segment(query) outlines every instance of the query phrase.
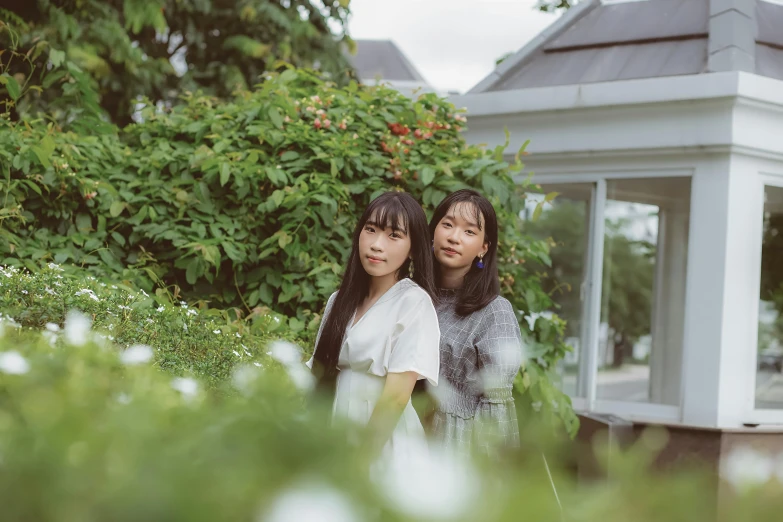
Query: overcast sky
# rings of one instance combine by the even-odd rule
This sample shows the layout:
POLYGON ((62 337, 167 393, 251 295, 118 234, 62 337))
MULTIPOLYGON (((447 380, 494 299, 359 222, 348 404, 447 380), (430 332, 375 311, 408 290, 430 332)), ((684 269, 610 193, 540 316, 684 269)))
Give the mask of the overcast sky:
POLYGON ((453 90, 464 92, 477 83, 493 70, 495 60, 508 52, 516 51, 555 20, 557 15, 541 13, 533 9, 537 0, 351 0, 350 6, 352 14, 349 24, 349 34, 355 39, 392 39, 430 84, 438 90, 453 90))

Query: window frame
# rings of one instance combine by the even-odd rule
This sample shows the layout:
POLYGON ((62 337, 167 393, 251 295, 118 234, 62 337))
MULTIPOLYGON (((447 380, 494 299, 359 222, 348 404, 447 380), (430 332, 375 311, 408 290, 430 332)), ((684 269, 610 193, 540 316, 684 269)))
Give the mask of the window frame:
MULTIPOLYGON (((557 173, 544 173, 534 176, 533 182, 540 185, 557 184, 593 184, 590 205, 590 219, 587 246, 588 250, 585 286, 585 300, 583 306, 583 320, 586 324, 585 342, 580 354, 578 375, 582 373, 582 365, 588 365, 585 374, 586 397, 571 396, 572 405, 577 412, 619 415, 634 420, 660 421, 674 423, 681 423, 683 398, 685 388, 681 385, 678 405, 597 399, 598 352, 603 278, 605 226, 605 214, 607 199, 607 181, 624 179, 690 178, 692 187, 693 169, 663 169, 657 170, 557 173)), ((680 380, 684 377, 685 338, 683 338, 682 362, 680 380)), ((577 382, 577 393, 582 389, 577 382)), ((779 180, 783 187, 783 179, 779 180)))

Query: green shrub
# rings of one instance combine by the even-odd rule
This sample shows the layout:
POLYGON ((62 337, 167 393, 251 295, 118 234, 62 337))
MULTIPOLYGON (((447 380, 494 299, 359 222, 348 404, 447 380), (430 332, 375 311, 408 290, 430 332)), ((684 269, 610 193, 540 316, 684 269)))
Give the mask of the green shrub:
MULTIPOLYGON (((522 454, 491 467, 480 461, 465 464, 422 453, 402 475, 366 481, 366 458, 348 443, 357 434, 344 425, 326 426, 328 412, 304 404, 285 372, 243 364, 234 371, 231 384, 239 393, 217 394, 192 378, 175 378, 132 356, 70 317, 55 347, 48 336, 0 319, 0 501, 3 521, 180 521, 251 520, 275 522, 282 520, 373 520, 382 509, 382 521, 450 520, 519 521, 579 520, 586 522, 714 522, 777 522, 782 508, 780 483, 759 467, 758 455, 748 453, 730 467, 736 475, 718 503, 714 480, 707 474, 686 470, 651 473, 648 467, 653 454, 649 437, 612 461, 613 479, 579 487, 560 465, 561 451, 551 451, 550 465, 565 512, 561 519, 546 470, 534 445, 525 445, 522 454)), ((554 450, 543 437, 543 447, 554 450)))
MULTIPOLYGON (((554 306, 526 261, 548 264, 547 244, 521 235, 518 215, 524 204, 524 188, 511 179, 523 169, 518 153, 513 165, 505 160, 504 146, 491 151, 467 144, 461 134, 466 118, 447 101, 429 93, 413 101, 386 87, 336 86, 305 70, 288 69, 251 92, 240 92, 230 102, 188 93, 174 108, 148 106, 140 112, 142 122, 106 133, 65 132, 41 120, 16 122, 0 117, 0 189, 6 201, 0 220, 0 263, 33 269, 48 261, 85 268, 95 274, 125 279, 149 293, 160 287, 191 301, 204 301, 214 308, 234 308, 249 316, 258 306, 286 315, 291 333, 312 338, 326 299, 337 285, 356 218, 374 196, 385 190, 406 190, 421 200, 427 213, 449 192, 464 187, 478 188, 493 201, 503 225, 499 246, 502 292, 526 317, 554 306)), ((568 398, 551 384, 555 365, 568 349, 563 340, 563 320, 538 316, 532 329, 526 328, 531 357, 517 384, 529 409, 560 419, 571 434, 577 426, 568 398)))
POLYGON ((151 295, 127 285, 102 282, 92 276, 75 277, 52 264, 35 273, 31 273, 11 267, 0 267, 0 312, 25 329, 43 331, 53 344, 63 343, 62 332, 69 312, 77 311, 85 315, 106 340, 126 348, 133 345, 147 345, 153 348, 154 365, 174 375, 190 375, 198 377, 211 387, 219 387, 228 381, 234 368, 241 364, 270 365, 267 348, 269 342, 280 339, 303 343, 302 339, 293 336, 286 326, 286 317, 263 310, 241 320, 229 310, 209 309, 198 303, 190 307, 183 301, 172 304, 167 294, 151 295))

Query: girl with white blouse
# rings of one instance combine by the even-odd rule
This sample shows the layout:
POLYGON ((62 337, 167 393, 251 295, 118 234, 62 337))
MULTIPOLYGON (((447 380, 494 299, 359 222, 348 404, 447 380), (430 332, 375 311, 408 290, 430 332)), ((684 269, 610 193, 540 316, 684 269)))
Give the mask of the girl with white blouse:
POLYGON ((411 394, 417 380, 427 380, 432 387, 437 385, 439 370, 439 330, 437 316, 431 297, 435 294, 432 251, 426 217, 420 205, 408 193, 388 192, 373 200, 362 215, 354 232, 352 249, 339 290, 329 298, 318 333, 314 356, 308 363, 318 381, 318 390, 334 397, 332 414, 367 426, 371 454, 382 462, 404 466, 407 460, 417 457, 425 439, 423 427, 411 403, 411 394))

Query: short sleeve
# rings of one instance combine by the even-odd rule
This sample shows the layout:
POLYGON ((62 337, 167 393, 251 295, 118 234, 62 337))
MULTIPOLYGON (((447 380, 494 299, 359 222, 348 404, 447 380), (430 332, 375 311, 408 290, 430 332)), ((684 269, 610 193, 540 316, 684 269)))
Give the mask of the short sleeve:
POLYGON ((478 355, 479 369, 484 390, 484 400, 491 402, 504 402, 511 399, 514 380, 520 369, 522 362, 522 342, 519 324, 512 306, 505 298, 498 297, 485 308, 475 344, 478 355))
POLYGON ((319 341, 326 321, 326 319, 332 308, 337 294, 335 291, 329 298, 325 307, 322 317, 315 343, 313 347, 313 356, 308 360, 306 364, 308 368, 312 370, 313 363, 315 350, 317 346, 319 341))
POLYGON ((404 314, 397 323, 396 334, 392 337, 390 350, 386 372, 391 373, 417 372, 419 379, 426 379, 433 386, 437 387, 440 361, 440 333, 436 311, 429 296, 422 294, 415 305, 408 307, 404 310, 404 314))

